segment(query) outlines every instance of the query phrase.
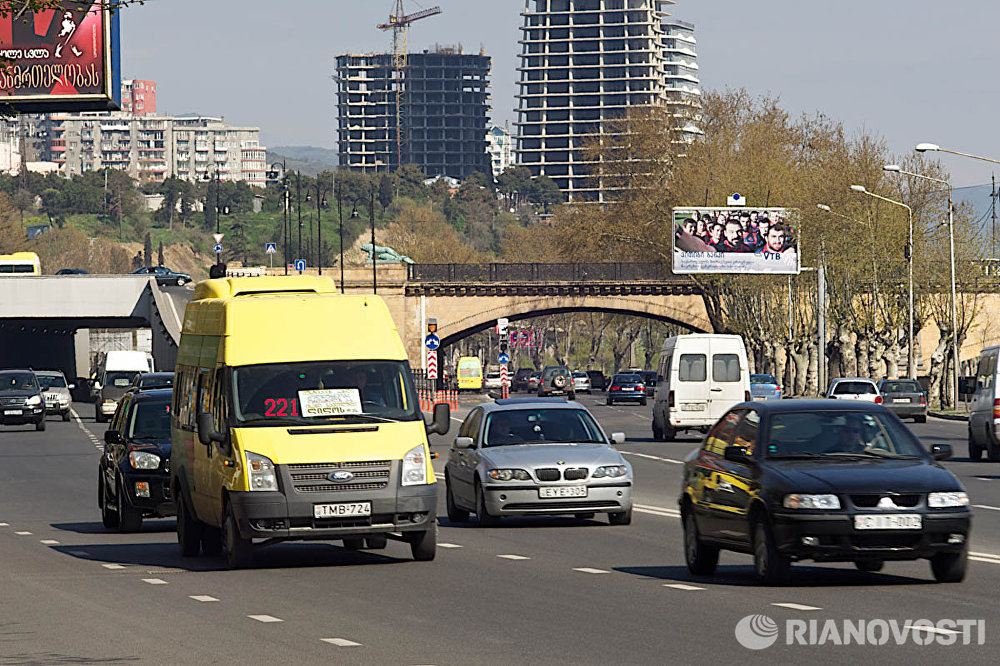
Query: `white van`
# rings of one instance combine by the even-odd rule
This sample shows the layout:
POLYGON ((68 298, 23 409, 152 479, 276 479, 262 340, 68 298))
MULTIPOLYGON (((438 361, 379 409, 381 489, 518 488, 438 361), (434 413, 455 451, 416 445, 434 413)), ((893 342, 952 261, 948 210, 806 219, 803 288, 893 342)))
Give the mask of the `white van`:
POLYGON ((1000 461, 1000 381, 998 381, 998 356, 1000 356, 1000 346, 991 346, 982 350, 979 360, 974 386, 967 387, 963 392, 973 393, 968 428, 968 448, 970 460, 979 460, 985 451, 991 461, 1000 461))
POLYGON ((706 431, 728 410, 737 403, 750 400, 750 378, 746 351, 743 339, 737 335, 705 334, 690 334, 666 338, 662 347, 659 370, 660 380, 653 409, 652 431, 656 440, 673 441, 678 431, 697 430, 706 431))
POLYGON ((154 365, 152 357, 148 352, 129 350, 113 350, 107 352, 94 374, 92 392, 95 408, 95 418, 97 422, 107 421, 115 412, 118 401, 131 385, 136 373, 154 372, 154 365))

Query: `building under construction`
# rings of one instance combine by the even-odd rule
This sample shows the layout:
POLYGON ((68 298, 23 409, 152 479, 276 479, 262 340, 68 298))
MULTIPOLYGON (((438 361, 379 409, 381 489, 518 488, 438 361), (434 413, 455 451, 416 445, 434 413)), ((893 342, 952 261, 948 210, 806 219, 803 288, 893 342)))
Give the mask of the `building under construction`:
POLYGON ((491 58, 483 53, 471 55, 454 48, 437 47, 432 50, 408 54, 405 68, 399 68, 394 54, 345 54, 336 58, 337 75, 339 163, 341 167, 366 172, 394 171, 401 164, 415 163, 430 177, 442 175, 463 179, 476 172, 491 174, 491 164, 487 149, 487 131, 490 96, 491 58))

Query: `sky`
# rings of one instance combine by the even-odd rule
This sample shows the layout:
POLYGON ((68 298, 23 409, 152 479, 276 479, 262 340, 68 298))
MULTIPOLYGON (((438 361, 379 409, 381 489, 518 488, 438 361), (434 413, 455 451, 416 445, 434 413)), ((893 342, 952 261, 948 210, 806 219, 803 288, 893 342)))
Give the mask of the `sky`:
MULTIPOLYGON (((1000 159, 1000 132, 991 131, 989 123, 1000 106, 1000 77, 995 73, 1000 7, 994 0, 963 0, 949 4, 924 0, 678 0, 669 13, 696 25, 701 82, 704 89, 745 88, 753 94, 776 96, 791 114, 820 112, 843 123, 850 134, 862 130, 884 137, 891 152, 907 155, 918 142, 932 142, 951 149, 1000 159)), ((340 53, 389 51, 392 36, 375 28, 395 8, 394 0, 148 0, 122 11, 123 77, 156 80, 160 113, 222 115, 232 124, 260 126, 264 145, 336 146, 336 111, 333 81, 334 57, 340 53)), ((411 52, 441 44, 461 44, 468 53, 484 49, 493 59, 493 117, 498 124, 514 120, 521 0, 406 0, 407 12, 439 4, 445 13, 413 24, 409 38, 411 52)), ((1000 166, 938 153, 957 187, 987 183, 1000 166)))

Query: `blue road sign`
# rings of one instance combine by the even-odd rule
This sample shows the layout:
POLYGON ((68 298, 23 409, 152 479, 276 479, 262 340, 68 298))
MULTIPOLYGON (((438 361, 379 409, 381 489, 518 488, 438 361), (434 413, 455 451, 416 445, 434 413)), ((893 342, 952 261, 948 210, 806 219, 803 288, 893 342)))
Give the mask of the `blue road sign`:
POLYGON ((306 271, 307 264, 305 259, 296 259, 294 262, 294 270, 299 271, 306 271))
POLYGON ((497 356, 499 364, 507 364, 510 362, 510 358, 509 354, 505 353, 501 353, 497 356))
POLYGON ((432 350, 437 350, 440 346, 440 338, 434 334, 430 334, 425 337, 425 345, 427 349, 432 350))
POLYGON ((266 254, 276 254, 277 252, 276 243, 272 242, 268 242, 266 245, 266 254))
POLYGON ((214 253, 218 254, 222 254, 223 252, 223 245, 220 243, 215 243, 214 246, 214 253))

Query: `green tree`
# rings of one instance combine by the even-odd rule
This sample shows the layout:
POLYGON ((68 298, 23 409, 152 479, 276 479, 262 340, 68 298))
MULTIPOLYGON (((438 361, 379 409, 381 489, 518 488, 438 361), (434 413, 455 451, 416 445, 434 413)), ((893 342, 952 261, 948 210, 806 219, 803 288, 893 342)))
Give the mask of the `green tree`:
POLYGON ((392 202, 394 198, 394 185, 393 178, 388 174, 382 174, 379 179, 378 194, 378 200, 382 208, 383 216, 388 207, 392 202))
POLYGON ((144 236, 143 251, 143 260, 146 266, 153 266, 152 257, 153 252, 151 235, 148 231, 144 236))
POLYGON ((398 190, 398 196, 409 198, 418 201, 422 201, 426 196, 426 187, 423 182, 428 179, 426 175, 416 164, 405 164, 396 171, 394 175, 398 190))
POLYGON ((205 192, 203 218, 203 229, 210 231, 215 231, 218 225, 218 212, 217 207, 219 204, 219 183, 214 179, 207 183, 205 192))

